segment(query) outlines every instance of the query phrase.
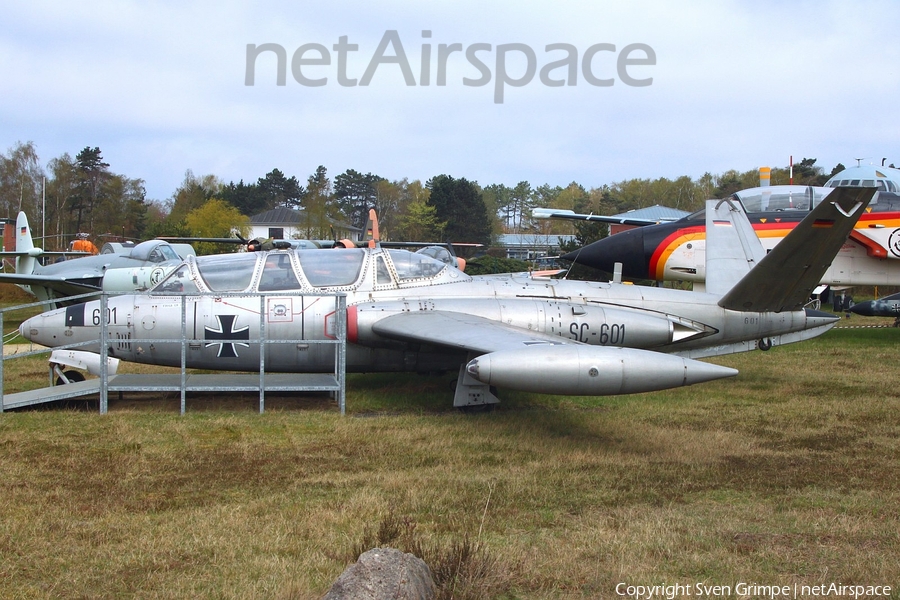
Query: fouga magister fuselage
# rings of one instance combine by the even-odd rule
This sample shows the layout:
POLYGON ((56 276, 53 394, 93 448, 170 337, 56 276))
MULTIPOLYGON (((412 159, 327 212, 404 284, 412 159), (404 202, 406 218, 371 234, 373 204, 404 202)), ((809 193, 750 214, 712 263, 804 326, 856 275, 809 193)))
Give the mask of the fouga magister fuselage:
MULTIPOLYGON (((347 339, 346 366, 350 372, 401 371, 460 371, 454 405, 464 406, 497 402, 490 386, 553 394, 599 395, 641 392, 693 384, 736 374, 735 370, 694 359, 800 341, 824 332, 837 320, 833 315, 804 309, 803 304, 871 197, 873 189, 843 189, 811 213, 774 252, 765 255, 739 204, 725 200, 709 204, 710 244, 720 250, 708 265, 708 293, 609 283, 538 279, 523 275, 472 276, 421 253, 380 248, 329 250, 290 250, 189 258, 148 294, 109 297, 106 317, 113 355, 122 360, 170 366, 181 365, 182 344, 170 339, 181 338, 183 313, 188 345, 184 351, 187 367, 228 370, 258 370, 262 322, 267 340, 323 340, 334 334, 334 292, 346 294, 347 339)), ((93 340, 96 349, 103 317, 99 300, 42 314, 22 323, 20 333, 34 342, 53 347, 93 340)), ((302 343, 265 345, 265 370, 287 372, 321 372, 333 369, 334 352, 302 343)))

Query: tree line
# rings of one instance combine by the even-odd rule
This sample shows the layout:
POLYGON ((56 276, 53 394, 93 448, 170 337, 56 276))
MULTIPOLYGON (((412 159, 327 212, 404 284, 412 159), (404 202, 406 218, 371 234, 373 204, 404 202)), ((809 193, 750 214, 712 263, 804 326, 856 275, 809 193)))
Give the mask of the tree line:
MULTIPOLYGON (((531 210, 542 207, 610 215, 658 204, 687 211, 699 210, 706 199, 724 197, 738 190, 758 186, 759 170, 730 170, 718 175, 707 173, 696 179, 689 177, 626 180, 590 188, 574 181, 565 187, 546 184, 535 186, 525 180, 511 186, 500 183, 485 184, 441 173, 425 181, 394 180, 350 169, 332 178, 321 164, 303 181, 276 168, 252 182, 225 182, 213 174, 198 176, 188 170, 183 181, 166 200, 147 199, 144 180, 114 173, 98 147, 85 147, 72 158, 67 152, 42 166, 33 142, 18 143, 0 156, 0 217, 15 219, 18 212, 24 209, 37 233, 41 222, 46 230, 45 249, 61 249, 81 231, 95 238, 106 235, 129 239, 144 239, 161 236, 229 237, 234 229, 246 234, 251 216, 279 207, 302 210, 299 228, 308 239, 330 239, 335 223, 364 228, 369 210, 376 209, 383 239, 470 242, 488 245, 500 233, 575 234, 578 245, 604 236, 605 227, 591 224, 532 219, 531 210)), ((794 184, 821 185, 833 174, 845 168, 839 164, 826 174, 813 158, 805 158, 793 167, 794 184)), ((771 185, 787 184, 790 176, 788 166, 771 170, 771 185)))

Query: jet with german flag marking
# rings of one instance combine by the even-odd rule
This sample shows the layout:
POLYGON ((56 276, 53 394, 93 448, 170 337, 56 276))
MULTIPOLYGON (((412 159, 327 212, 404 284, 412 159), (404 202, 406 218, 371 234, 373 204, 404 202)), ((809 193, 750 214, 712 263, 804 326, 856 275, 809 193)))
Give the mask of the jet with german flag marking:
POLYGON ((77 346, 99 354, 107 338, 106 352, 117 359, 148 364, 231 371, 303 372, 322 373, 336 369, 335 351, 309 342, 336 340, 346 322, 345 364, 347 372, 459 372, 453 405, 468 409, 498 402, 494 388, 563 395, 613 395, 667 389, 733 376, 737 370, 696 359, 761 349, 806 340, 828 331, 841 317, 805 307, 810 294, 874 194, 874 188, 842 187, 818 204, 771 253, 765 253, 740 204, 729 199, 708 201, 708 225, 707 292, 596 282, 539 278, 523 274, 469 276, 454 266, 423 254, 379 246, 333 250, 285 250, 190 257, 147 293, 119 295, 47 312, 24 321, 18 330, 23 337, 50 348, 77 346), (335 299, 334 293, 345 297, 345 311, 335 299))
MULTIPOLYGON (((706 232, 705 209, 678 220, 636 227, 599 240, 560 257, 613 274, 616 263, 622 263, 622 277, 636 280, 679 281, 692 281, 699 290, 706 278, 706 232)), ((900 195, 881 188, 876 194, 823 276, 820 283, 835 286, 872 285, 900 285, 900 195)), ((765 250, 770 251, 818 205, 835 190, 831 187, 794 186, 760 186, 731 195, 732 200, 741 202, 753 227, 765 250)), ((615 217, 580 216, 588 221, 621 222, 615 217)), ((541 217, 577 218, 543 211, 541 217)))

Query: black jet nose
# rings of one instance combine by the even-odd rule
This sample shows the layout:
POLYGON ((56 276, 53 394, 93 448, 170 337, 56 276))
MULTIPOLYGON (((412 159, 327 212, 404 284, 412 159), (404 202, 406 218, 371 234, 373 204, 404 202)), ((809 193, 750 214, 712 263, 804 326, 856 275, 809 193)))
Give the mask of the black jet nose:
POLYGON ((855 304, 849 308, 850 312, 860 315, 865 316, 876 316, 874 309, 874 301, 868 301, 855 304))
POLYGON ((856 314, 864 316, 872 316, 895 317, 900 316, 900 294, 894 294, 883 298, 859 303, 851 306, 849 310, 856 314))
POLYGON ((624 231, 594 242, 578 250, 565 254, 561 258, 609 273, 613 273, 615 263, 623 263, 623 277, 638 279, 644 279, 648 278, 649 261, 650 257, 646 255, 644 228, 637 228, 624 231))

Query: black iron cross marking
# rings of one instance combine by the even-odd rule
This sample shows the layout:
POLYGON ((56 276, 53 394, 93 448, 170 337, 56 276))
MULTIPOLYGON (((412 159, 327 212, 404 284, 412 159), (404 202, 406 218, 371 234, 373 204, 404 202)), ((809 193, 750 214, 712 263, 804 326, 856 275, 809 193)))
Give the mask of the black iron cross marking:
POLYGON ((236 330, 232 328, 237 315, 215 315, 220 325, 218 330, 205 326, 206 340, 220 340, 207 342, 206 347, 218 344, 219 346, 217 357, 225 357, 234 358, 238 357, 235 350, 235 344, 247 347, 250 345, 245 343, 230 341, 240 339, 249 340, 249 325, 236 330))

